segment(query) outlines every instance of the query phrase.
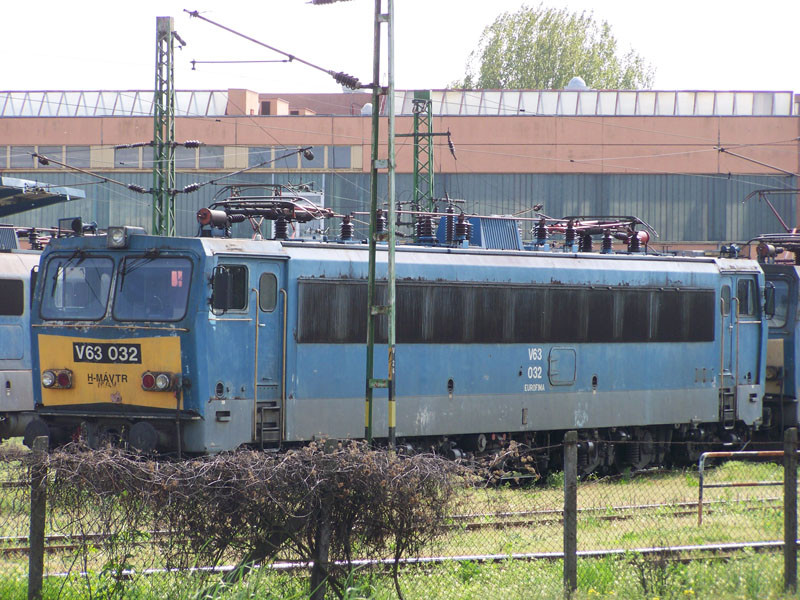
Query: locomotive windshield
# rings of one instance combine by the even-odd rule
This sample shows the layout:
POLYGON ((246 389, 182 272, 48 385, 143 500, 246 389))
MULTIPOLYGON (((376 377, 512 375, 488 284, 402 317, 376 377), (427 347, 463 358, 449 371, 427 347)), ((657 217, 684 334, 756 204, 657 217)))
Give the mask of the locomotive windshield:
POLYGON ((99 320, 105 315, 114 263, 110 258, 100 257, 87 258, 77 255, 69 257, 55 257, 49 261, 45 278, 45 289, 42 301, 41 314, 44 319, 69 320, 99 320))
POLYGON ((118 273, 112 315, 118 321, 180 321, 186 313, 191 273, 191 261, 184 257, 162 257, 141 256, 125 258, 122 262, 118 273))

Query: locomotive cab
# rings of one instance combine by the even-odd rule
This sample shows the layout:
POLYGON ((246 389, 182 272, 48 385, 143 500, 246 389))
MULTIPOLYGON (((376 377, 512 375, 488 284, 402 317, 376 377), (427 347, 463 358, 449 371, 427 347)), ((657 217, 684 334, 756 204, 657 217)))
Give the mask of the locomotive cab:
POLYGON ((798 424, 798 399, 800 395, 797 358, 800 354, 800 319, 798 319, 798 298, 800 294, 800 268, 794 265, 773 263, 762 265, 767 283, 774 288, 774 313, 769 320, 769 335, 767 357, 765 416, 769 418, 771 426, 778 432, 798 424))
POLYGON ((183 423, 197 420, 195 408, 186 401, 184 390, 191 386, 190 362, 182 352, 182 337, 190 328, 189 291, 197 260, 189 248, 147 248, 141 242, 143 230, 120 228, 121 235, 113 230, 105 237, 59 240, 51 244, 41 258, 41 281, 33 305, 32 329, 34 394, 38 418, 26 428, 26 443, 37 435, 48 435, 55 444, 80 437, 94 447, 107 441, 122 441, 140 450, 173 449, 183 423))

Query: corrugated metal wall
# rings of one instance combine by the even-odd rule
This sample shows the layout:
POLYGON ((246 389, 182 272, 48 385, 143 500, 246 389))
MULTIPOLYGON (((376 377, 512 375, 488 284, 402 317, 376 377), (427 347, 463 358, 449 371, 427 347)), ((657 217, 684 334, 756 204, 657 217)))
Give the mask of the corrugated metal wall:
MULTIPOLYGON (((483 174, 436 174, 434 194, 464 200, 464 211, 485 214, 513 214, 528 210, 536 203, 544 204, 543 212, 554 217, 573 215, 633 215, 645 220, 660 233, 657 243, 698 241, 729 241, 749 239, 761 233, 779 231, 780 225, 766 205, 754 198, 746 204, 741 203, 750 192, 760 189, 789 189, 798 187, 797 178, 791 176, 723 175, 666 175, 537 174, 487 175, 483 174)), ((119 224, 140 225, 149 230, 151 223, 151 201, 149 195, 137 194, 113 183, 85 185, 87 198, 19 214, 7 221, 26 226, 53 226, 60 217, 82 216, 85 221, 97 221, 100 227, 119 224)), ((250 173, 235 176, 235 182, 252 183, 313 183, 325 192, 327 205, 340 213, 367 210, 369 199, 369 175, 360 173, 250 173)), ((178 235, 194 235, 197 229, 195 215, 197 209, 209 205, 220 190, 220 185, 206 185, 197 192, 177 195, 178 235)), ((75 174, 38 171, 27 173, 14 173, 15 177, 75 187, 83 182, 75 174)), ((771 201, 787 223, 795 226, 796 194, 772 195, 771 201)), ((108 175, 124 183, 135 183, 146 188, 152 187, 152 175, 148 173, 114 173, 108 175)), ((397 175, 397 200, 408 203, 412 197, 412 175, 397 175)), ((218 178, 220 174, 196 173, 177 173, 177 187, 218 178)), ((238 235, 249 235, 249 226, 238 226, 238 235)), ((383 176, 379 193, 385 199, 386 182, 383 176)), ((336 236, 338 225, 337 221, 330 225, 330 235, 336 236)))

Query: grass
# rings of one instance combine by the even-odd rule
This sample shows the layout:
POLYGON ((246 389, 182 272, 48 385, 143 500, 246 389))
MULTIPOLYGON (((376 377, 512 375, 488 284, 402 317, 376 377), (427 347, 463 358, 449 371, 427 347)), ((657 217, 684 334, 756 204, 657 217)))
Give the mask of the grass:
MULTIPOLYGON (((688 470, 590 479, 578 485, 578 550, 617 549, 631 551, 637 548, 747 541, 781 540, 784 534, 780 487, 731 487, 706 489, 703 526, 697 524, 698 474, 688 470), (758 499, 777 496, 778 501, 758 499)), ((782 598, 782 555, 740 551, 727 561, 702 558, 685 563, 658 554, 645 558, 634 553, 579 561, 577 598, 782 598)), ((539 485, 520 488, 511 485, 463 492, 458 512, 463 518, 453 518, 445 534, 422 554, 427 556, 508 555, 515 553, 561 552, 562 544, 563 475, 555 474, 539 485)), ((538 560, 490 563, 464 562, 402 568, 401 580, 405 598, 555 598, 561 596, 562 562, 538 560)), ((118 580, 99 540, 85 563, 77 553, 46 554, 46 573, 91 571, 88 576, 46 577, 44 598, 192 598, 206 585, 199 576, 182 573, 141 575, 142 569, 163 563, 154 545, 143 544, 125 561, 140 573, 118 580)), ((220 598, 302 598, 308 595, 306 576, 261 569, 239 584, 226 589, 220 598)), ((730 462, 706 469, 705 483, 782 480, 783 466, 770 463, 730 462)), ((3 487, 0 491, 0 536, 27 535, 27 490, 3 487)), ((347 600, 395 598, 392 579, 382 573, 355 572, 347 585, 347 600)), ((26 598, 27 558, 22 555, 0 555, 0 598, 26 598)), ((15 480, 20 473, 0 457, 0 481, 15 480)), ((65 532, 64 515, 49 515, 48 532, 65 532)))
MULTIPOLYGON (((761 554, 745 551, 732 560, 697 560, 687 563, 646 559, 636 555, 580 560, 578 564, 578 588, 573 598, 580 600, 607 598, 659 600, 675 599, 716 598, 723 600, 780 599, 795 597, 783 593, 782 556, 778 554, 761 554)), ((405 568, 401 573, 402 590, 407 600, 483 600, 487 598, 530 599, 562 598, 562 570, 561 561, 505 561, 497 563, 458 562, 441 565, 405 568)), ((134 599, 193 598, 206 586, 203 581, 185 574, 167 575, 163 574, 122 582, 118 585, 98 575, 92 579, 93 597, 134 599)), ((225 589, 216 597, 222 600, 236 600, 253 598, 278 599, 308 598, 307 578, 261 569, 245 581, 225 589)), ((347 581, 345 599, 389 600, 396 597, 391 578, 384 574, 355 571, 347 581)), ((80 578, 69 580, 51 578, 46 580, 43 599, 70 600, 87 597, 86 581, 80 578)), ((4 576, 0 581, 0 598, 24 600, 27 596, 24 580, 4 576)))

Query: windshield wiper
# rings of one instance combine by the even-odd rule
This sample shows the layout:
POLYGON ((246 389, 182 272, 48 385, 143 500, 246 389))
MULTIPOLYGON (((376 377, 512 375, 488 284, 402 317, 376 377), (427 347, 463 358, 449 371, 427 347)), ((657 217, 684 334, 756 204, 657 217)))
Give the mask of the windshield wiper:
POLYGON ((158 251, 147 252, 146 256, 135 258, 126 258, 123 262, 120 272, 120 291, 124 286, 125 278, 127 274, 132 272, 154 260, 159 256, 158 251))

